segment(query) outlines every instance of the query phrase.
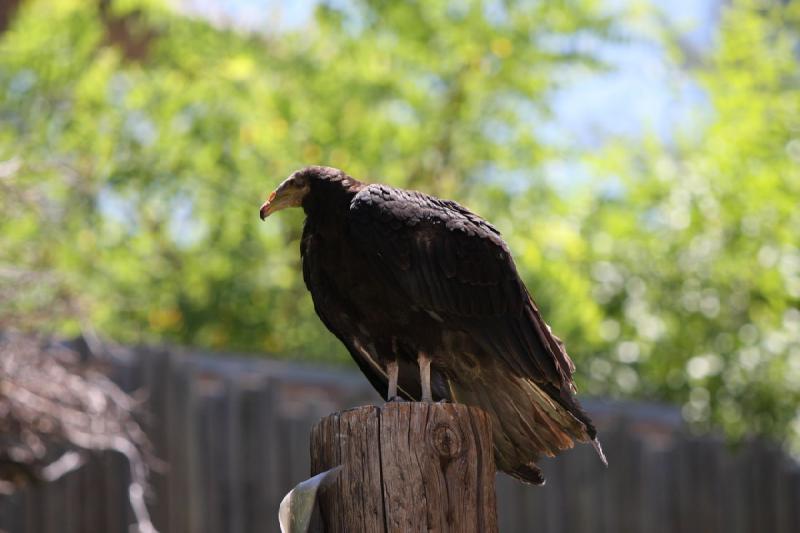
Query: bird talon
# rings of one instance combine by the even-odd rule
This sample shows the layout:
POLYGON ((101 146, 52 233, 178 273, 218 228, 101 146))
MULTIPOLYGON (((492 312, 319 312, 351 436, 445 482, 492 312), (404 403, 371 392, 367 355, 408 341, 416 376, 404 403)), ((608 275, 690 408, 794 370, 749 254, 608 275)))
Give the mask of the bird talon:
POLYGON ((387 400, 387 403, 394 403, 405 402, 405 401, 402 397, 398 396, 393 396, 387 400))

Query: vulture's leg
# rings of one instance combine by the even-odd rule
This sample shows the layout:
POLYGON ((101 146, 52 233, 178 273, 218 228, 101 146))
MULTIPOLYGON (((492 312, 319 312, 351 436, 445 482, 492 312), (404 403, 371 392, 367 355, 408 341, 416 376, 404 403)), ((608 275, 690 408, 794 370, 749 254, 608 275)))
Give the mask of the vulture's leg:
POLYGON ((403 400, 398 395, 398 379, 399 375, 398 352, 397 337, 391 337, 388 348, 391 352, 392 357, 386 365, 386 369, 388 377, 388 381, 387 402, 399 402, 403 400))
POLYGON ((418 362, 420 370, 420 374, 422 391, 422 401, 428 403, 432 403, 433 401, 431 388, 430 371, 431 360, 426 354, 421 352, 418 356, 418 362))
POLYGON ((389 380, 388 384, 387 401, 394 401, 398 399, 398 381, 399 367, 396 359, 387 364, 387 371, 389 380))

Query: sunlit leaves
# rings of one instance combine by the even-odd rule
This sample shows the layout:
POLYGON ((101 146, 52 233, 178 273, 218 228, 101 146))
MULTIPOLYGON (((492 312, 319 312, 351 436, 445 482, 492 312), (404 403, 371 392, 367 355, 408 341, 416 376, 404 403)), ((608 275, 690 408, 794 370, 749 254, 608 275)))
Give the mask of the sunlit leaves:
MULTIPOLYGON (((713 107, 710 123, 697 123, 700 132, 665 144, 650 140, 637 149, 622 145, 607 152, 597 168, 624 178, 624 194, 619 202, 598 201, 584 226, 588 240, 604 242, 612 235, 615 243, 607 242, 596 266, 597 293, 609 318, 623 325, 615 344, 620 361, 629 360, 639 372, 640 386, 630 392, 681 401, 685 418, 699 427, 721 425, 734 437, 752 431, 790 437, 800 446, 796 420, 800 397, 793 369, 800 345, 800 338, 793 331, 798 304, 797 279, 800 254, 797 209, 800 187, 799 167, 785 148, 800 131, 800 88, 796 53, 798 36, 791 23, 800 15, 796 5, 772 3, 758 7, 744 0, 724 8, 719 43, 705 68, 694 73, 701 81, 713 107), (624 355, 624 347, 635 341, 648 360, 624 355), (641 279, 641 291, 627 290, 632 279, 641 279)), ((605 379, 612 371, 607 369, 591 376, 593 381, 605 379)))

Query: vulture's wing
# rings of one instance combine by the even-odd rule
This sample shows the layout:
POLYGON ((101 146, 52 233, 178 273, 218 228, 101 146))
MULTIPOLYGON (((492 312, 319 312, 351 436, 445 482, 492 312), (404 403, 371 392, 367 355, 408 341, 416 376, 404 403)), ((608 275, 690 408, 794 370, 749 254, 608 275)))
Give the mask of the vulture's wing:
POLYGON ((356 195, 350 206, 350 230, 352 238, 375 263, 375 275, 400 288, 407 295, 410 305, 421 309, 450 326, 473 333, 496 356, 505 359, 511 369, 543 385, 558 397, 565 397, 571 405, 574 387, 571 377, 574 367, 558 339, 551 333, 519 277, 508 249, 497 230, 490 224, 457 203, 439 199, 418 192, 395 189, 382 185, 370 185, 356 195))

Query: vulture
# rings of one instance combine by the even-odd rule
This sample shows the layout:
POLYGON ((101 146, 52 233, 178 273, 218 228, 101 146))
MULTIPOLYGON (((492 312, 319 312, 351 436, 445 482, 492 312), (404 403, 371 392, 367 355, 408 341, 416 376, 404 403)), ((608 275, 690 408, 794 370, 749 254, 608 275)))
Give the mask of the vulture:
POLYGON ((260 209, 261 220, 285 208, 302 207, 306 216, 301 240, 302 274, 320 320, 343 343, 368 380, 386 400, 447 401, 479 406, 491 416, 496 467, 523 482, 542 485, 545 480, 536 461, 572 447, 575 441, 592 443, 602 461, 606 463, 593 423, 575 398, 574 365, 559 338, 551 332, 515 267, 510 251, 496 228, 458 203, 415 191, 360 182, 337 168, 310 166, 294 172, 277 187, 260 209))

